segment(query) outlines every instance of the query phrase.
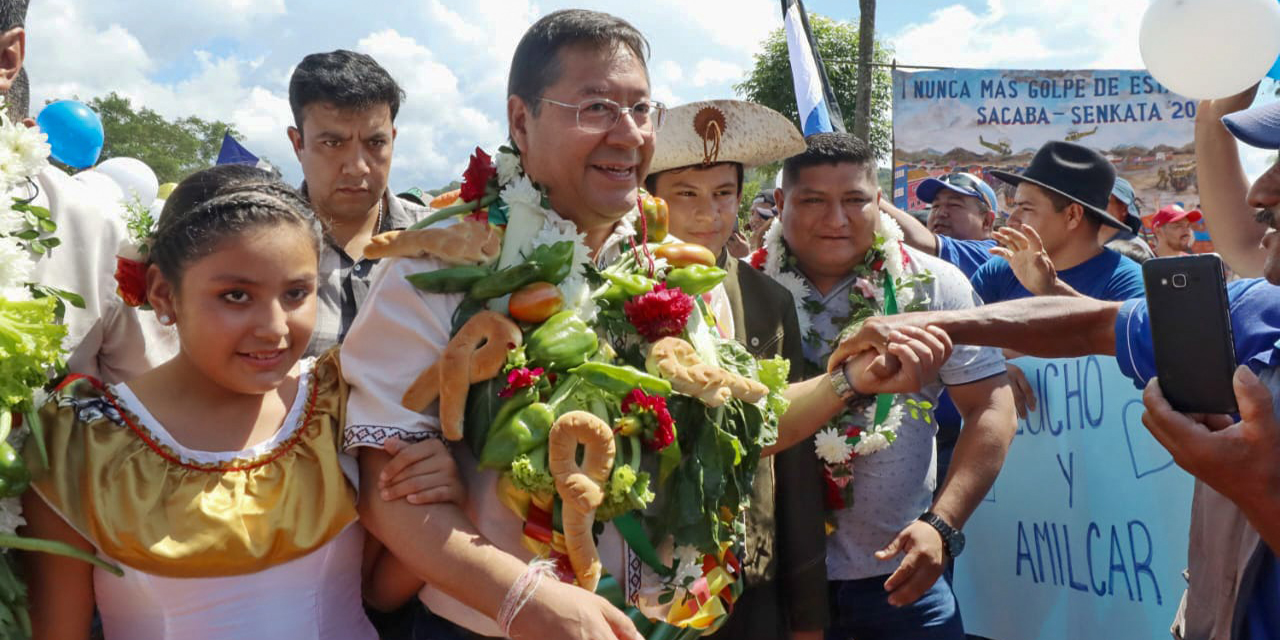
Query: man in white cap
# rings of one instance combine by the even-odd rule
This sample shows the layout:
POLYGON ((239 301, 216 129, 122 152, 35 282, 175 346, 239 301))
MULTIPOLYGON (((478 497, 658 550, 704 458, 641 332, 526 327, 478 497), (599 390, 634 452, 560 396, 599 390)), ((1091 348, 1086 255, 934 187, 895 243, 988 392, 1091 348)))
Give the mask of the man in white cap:
MULTIPOLYGON (((733 336, 757 357, 786 356, 791 362, 792 381, 799 381, 804 369, 801 337, 790 292, 767 276, 731 257, 726 245, 737 226, 744 168, 776 161, 804 150, 803 137, 785 117, 763 106, 731 99, 691 103, 671 109, 657 144, 645 188, 669 204, 671 234, 681 239, 707 246, 718 258, 718 264, 729 272, 724 288, 732 317, 733 336)), ((819 464, 810 438, 761 462, 754 485, 744 566, 748 586, 726 625, 712 637, 742 639, 819 638, 827 623, 825 549, 819 464)), ((819 385, 818 390, 829 394, 831 413, 814 422, 817 427, 842 407, 836 392, 819 385)))

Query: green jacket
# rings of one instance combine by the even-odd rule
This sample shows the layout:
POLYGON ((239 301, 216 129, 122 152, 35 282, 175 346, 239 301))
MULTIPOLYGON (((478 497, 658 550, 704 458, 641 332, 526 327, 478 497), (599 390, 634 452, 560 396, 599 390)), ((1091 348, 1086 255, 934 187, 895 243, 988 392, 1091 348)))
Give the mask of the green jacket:
MULTIPOLYGON (((761 462, 756 475, 751 507, 748 511, 744 570, 748 587, 736 604, 729 621, 713 638, 779 640, 790 630, 818 630, 827 627, 829 614, 825 560, 826 553, 821 468, 811 438, 761 462)), ((802 340, 791 294, 770 278, 741 261, 721 257, 720 264, 729 274, 724 283, 734 318, 735 337, 757 358, 782 355, 791 361, 791 381, 800 381, 804 370, 802 340)))

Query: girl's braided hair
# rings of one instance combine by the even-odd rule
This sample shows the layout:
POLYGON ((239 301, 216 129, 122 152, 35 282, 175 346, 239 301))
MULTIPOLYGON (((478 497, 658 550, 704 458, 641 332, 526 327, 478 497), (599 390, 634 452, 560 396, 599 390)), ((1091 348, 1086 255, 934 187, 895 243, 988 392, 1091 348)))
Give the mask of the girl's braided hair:
POLYGON ((243 165, 222 165, 194 173, 177 186, 166 202, 148 253, 148 262, 157 265, 165 277, 176 285, 187 265, 216 251, 221 243, 258 226, 292 224, 304 231, 319 255, 323 229, 306 202, 297 191, 262 170, 243 165))

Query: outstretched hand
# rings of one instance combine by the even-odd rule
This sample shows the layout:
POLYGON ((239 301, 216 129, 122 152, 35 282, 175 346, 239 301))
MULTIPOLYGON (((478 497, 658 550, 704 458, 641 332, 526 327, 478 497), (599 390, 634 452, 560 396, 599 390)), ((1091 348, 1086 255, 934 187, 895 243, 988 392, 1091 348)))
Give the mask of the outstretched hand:
POLYGON ((936 378, 941 367, 951 355, 953 346, 949 336, 937 327, 923 328, 911 326, 905 326, 888 332, 885 337, 886 341, 882 351, 873 347, 861 351, 845 363, 845 372, 857 392, 866 395, 882 393, 914 393, 936 378))
POLYGON ((1056 271, 1039 235, 1034 228, 1023 224, 1011 224, 995 231, 992 236, 999 244, 989 250, 991 254, 1003 258, 1010 264, 1015 276, 1022 285, 1034 295, 1047 295, 1055 292, 1057 281, 1056 271))

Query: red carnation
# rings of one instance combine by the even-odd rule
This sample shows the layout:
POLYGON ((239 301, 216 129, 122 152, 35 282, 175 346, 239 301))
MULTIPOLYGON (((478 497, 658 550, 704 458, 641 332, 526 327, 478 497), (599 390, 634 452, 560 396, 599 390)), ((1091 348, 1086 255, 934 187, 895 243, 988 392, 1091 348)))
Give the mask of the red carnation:
POLYGON ((508 374, 507 381, 507 386, 498 393, 499 397, 506 398, 512 396, 516 391, 536 385, 545 371, 540 367, 532 369, 521 367, 511 370, 508 374))
POLYGON ((125 303, 131 307, 140 307, 147 304, 146 275, 147 266, 145 263, 117 256, 117 268, 114 275, 118 285, 117 292, 125 303))
POLYGON ((824 505, 827 511, 834 511, 846 508, 846 505, 841 488, 837 485, 833 478, 829 469, 824 466, 823 470, 824 492, 824 505))
POLYGON ((624 304, 624 312, 628 320, 647 341, 654 342, 665 337, 678 336, 683 332, 694 306, 693 299, 677 287, 668 289, 664 283, 660 283, 651 291, 636 297, 624 304))
POLYGON ((460 190, 460 199, 466 202, 472 202, 483 197, 490 180, 497 175, 497 170, 490 157, 478 146, 470 159, 469 165, 464 173, 460 190))
POLYGON ((668 410, 665 398, 658 396, 651 396, 638 389, 632 389, 621 403, 621 408, 624 413, 639 418, 644 426, 644 442, 651 450, 660 451, 670 445, 675 439, 674 422, 668 410))
POLYGON ((880 271, 884 264, 884 259, 879 259, 872 263, 872 271, 880 271))
POLYGON ((768 257, 768 252, 766 247, 761 247, 752 253, 750 257, 750 266, 758 270, 763 270, 768 257))

